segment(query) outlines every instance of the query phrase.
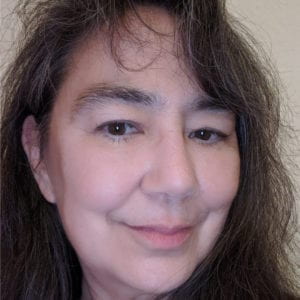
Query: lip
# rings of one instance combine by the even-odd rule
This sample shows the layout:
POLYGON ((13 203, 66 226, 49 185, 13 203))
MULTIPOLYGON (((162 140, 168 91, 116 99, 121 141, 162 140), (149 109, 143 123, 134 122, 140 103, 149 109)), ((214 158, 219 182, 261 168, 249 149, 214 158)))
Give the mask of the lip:
POLYGON ((152 225, 132 226, 128 225, 128 227, 134 235, 136 239, 144 245, 148 247, 157 249, 168 250, 177 249, 183 246, 192 233, 192 226, 182 225, 173 226, 159 225, 152 225))

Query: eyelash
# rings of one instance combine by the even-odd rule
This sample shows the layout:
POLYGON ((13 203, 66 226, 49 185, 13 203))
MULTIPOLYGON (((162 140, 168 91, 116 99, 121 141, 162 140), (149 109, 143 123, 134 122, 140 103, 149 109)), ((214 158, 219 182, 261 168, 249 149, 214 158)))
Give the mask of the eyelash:
POLYGON ((141 132, 142 131, 138 129, 139 126, 131 121, 121 120, 117 120, 113 121, 109 121, 97 126, 96 130, 97 132, 101 132, 104 136, 117 143, 122 142, 127 142, 132 136, 133 135, 141 132), (109 126, 115 126, 115 130, 116 128, 117 127, 122 128, 124 125, 131 129, 135 128, 135 132, 127 134, 114 135, 109 132, 109 126))
MULTIPOLYGON (((104 136, 117 143, 122 142, 126 142, 135 135, 142 132, 137 124, 131 121, 123 120, 116 120, 114 121, 109 121, 102 124, 96 127, 96 132, 101 132, 104 136), (110 133, 109 131, 110 129, 123 130, 133 129, 134 132, 128 133, 123 133, 119 135, 110 133), (113 128, 109 128, 110 125, 113 128)), ((198 143, 206 144, 211 145, 209 144, 214 144, 226 139, 229 135, 222 132, 211 128, 204 127, 193 131, 187 136, 191 139, 195 139, 199 140, 198 143), (196 137, 198 134, 206 139, 201 139, 196 137)))

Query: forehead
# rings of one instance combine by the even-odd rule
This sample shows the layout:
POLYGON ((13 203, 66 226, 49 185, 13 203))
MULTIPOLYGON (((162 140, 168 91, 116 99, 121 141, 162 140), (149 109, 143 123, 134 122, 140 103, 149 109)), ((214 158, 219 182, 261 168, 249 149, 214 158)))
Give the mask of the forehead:
POLYGON ((66 99, 71 98, 75 99, 84 89, 101 84, 110 86, 113 85, 121 86, 136 87, 149 90, 154 93, 159 90, 163 90, 171 96, 176 92, 176 88, 174 91, 174 81, 178 87, 185 91, 183 97, 196 97, 199 89, 193 81, 193 77, 185 66, 180 51, 180 44, 177 40, 174 27, 174 19, 164 11, 156 8, 142 8, 139 13, 141 20, 132 13, 128 15, 124 22, 127 27, 120 27, 115 33, 113 38, 109 35, 108 31, 103 28, 95 32, 81 41, 75 49, 70 57, 66 76, 59 94, 64 93, 63 97, 58 97, 66 99))
MULTIPOLYGON (((121 20, 119 25, 112 33, 104 27, 97 30, 80 42, 71 55, 70 64, 71 72, 79 68, 84 72, 83 65, 89 66, 92 62, 101 64, 101 71, 108 81, 111 76, 115 80, 123 75, 127 77, 134 76, 137 71, 140 74, 144 71, 158 70, 167 69, 175 75, 179 73, 180 76, 184 75, 190 75, 184 63, 180 43, 176 34, 173 17, 169 15, 166 11, 153 7, 141 7, 138 12, 138 16, 132 12, 127 14, 125 18, 121 20)), ((188 79, 191 80, 192 76, 188 79)))
POLYGON ((165 11, 154 8, 143 8, 140 13, 141 20, 132 14, 128 14, 125 27, 120 27, 112 40, 106 29, 98 30, 81 42, 72 54, 67 75, 58 94, 55 105, 56 110, 62 110, 69 106, 68 110, 71 111, 71 120, 75 114, 77 109, 85 102, 89 104, 109 103, 113 100, 130 100, 125 103, 132 103, 154 103, 158 109, 170 101, 175 105, 179 104, 184 111, 191 111, 195 108, 199 110, 206 109, 225 110, 203 92, 191 73, 186 67, 175 32, 174 21, 165 11))

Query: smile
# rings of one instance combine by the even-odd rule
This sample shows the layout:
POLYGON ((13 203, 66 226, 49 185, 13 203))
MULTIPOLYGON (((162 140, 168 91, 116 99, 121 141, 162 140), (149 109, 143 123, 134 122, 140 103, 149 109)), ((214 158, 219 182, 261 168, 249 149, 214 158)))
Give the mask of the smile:
POLYGON ((157 249, 168 250, 176 249, 182 246, 190 236, 192 232, 192 226, 183 226, 169 227, 158 225, 152 225, 150 226, 128 226, 128 227, 137 239, 148 247, 157 249))

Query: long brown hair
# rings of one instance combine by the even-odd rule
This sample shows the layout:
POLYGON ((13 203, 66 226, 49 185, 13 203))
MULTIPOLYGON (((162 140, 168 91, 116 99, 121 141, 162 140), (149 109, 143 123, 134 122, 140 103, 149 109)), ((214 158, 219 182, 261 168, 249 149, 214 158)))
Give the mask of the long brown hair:
POLYGON ((280 116, 280 97, 275 74, 268 64, 262 64, 251 37, 228 13, 223 0, 60 0, 38 1, 24 0, 16 7, 24 26, 20 38, 17 56, 6 72, 2 84, 1 166, 2 188, 1 192, 2 236, 1 252, 2 274, 2 299, 79 299, 81 292, 81 269, 76 256, 64 233, 56 207, 45 200, 38 189, 21 143, 22 124, 28 115, 33 115, 38 122, 41 135, 41 147, 47 140, 47 130, 53 102, 66 74, 70 55, 75 46, 86 36, 106 26, 111 34, 111 51, 118 60, 114 42, 118 37, 118 28, 126 26, 125 16, 128 11, 136 12, 139 5, 157 6, 167 11, 176 21, 176 33, 180 39, 186 63, 201 86, 218 105, 225 107, 235 113, 237 120, 236 128, 241 158, 241 173, 239 190, 234 200, 224 228, 214 248, 204 261, 200 262, 191 276, 185 283, 162 297, 174 299, 297 299, 298 289, 295 268, 289 256, 296 224, 294 188, 280 155, 283 149, 277 140, 282 126, 280 116))

